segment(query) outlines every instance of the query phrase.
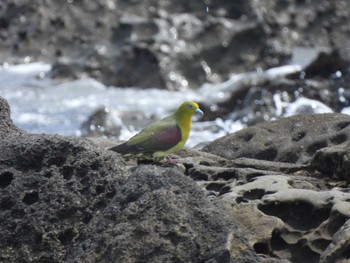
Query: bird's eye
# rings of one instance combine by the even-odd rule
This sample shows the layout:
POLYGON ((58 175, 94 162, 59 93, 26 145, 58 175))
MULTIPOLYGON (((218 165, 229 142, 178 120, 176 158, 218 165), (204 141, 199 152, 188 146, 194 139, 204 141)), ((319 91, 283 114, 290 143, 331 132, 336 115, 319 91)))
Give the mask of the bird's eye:
POLYGON ((191 104, 188 105, 189 108, 193 108, 193 105, 191 104))

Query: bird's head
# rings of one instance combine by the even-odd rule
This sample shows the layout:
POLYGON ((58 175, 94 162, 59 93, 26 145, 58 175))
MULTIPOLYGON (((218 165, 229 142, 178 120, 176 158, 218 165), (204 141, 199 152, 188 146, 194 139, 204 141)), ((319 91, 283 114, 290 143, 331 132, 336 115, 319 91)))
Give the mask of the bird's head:
POLYGON ((203 113, 200 109, 197 103, 192 101, 186 101, 188 102, 184 102, 177 110, 177 113, 191 116, 195 114, 199 114, 203 115, 203 113))

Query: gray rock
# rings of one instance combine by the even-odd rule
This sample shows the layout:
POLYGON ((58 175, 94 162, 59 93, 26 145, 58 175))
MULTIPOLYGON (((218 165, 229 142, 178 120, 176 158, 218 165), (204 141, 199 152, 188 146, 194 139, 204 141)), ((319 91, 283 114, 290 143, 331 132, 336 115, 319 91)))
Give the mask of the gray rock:
POLYGON ((335 180, 344 180, 348 182, 350 181, 350 142, 344 142, 344 143, 337 145, 324 148, 316 152, 311 161, 311 165, 320 172, 321 172, 331 178, 334 177, 335 180))
POLYGON ((234 182, 230 182, 225 186, 231 188, 217 198, 226 202, 232 211, 232 217, 239 222, 239 226, 246 235, 250 245, 259 253, 274 255, 282 259, 287 259, 293 262, 319 262, 322 257, 324 262, 334 262, 346 258, 344 251, 349 251, 349 242, 345 242, 348 232, 345 223, 350 217, 350 192, 346 189, 333 188, 329 189, 318 187, 322 184, 315 184, 316 180, 309 181, 299 176, 275 175, 266 175, 255 178, 244 184, 234 182))
POLYGON ((122 126, 128 127, 129 125, 133 126, 136 130, 140 130, 150 123, 159 120, 153 115, 146 114, 142 112, 132 111, 122 111, 111 108, 104 107, 98 109, 90 115, 88 119, 81 125, 82 137, 98 137, 111 138, 118 137, 120 134, 122 126))
POLYGON ((302 164, 308 163, 316 152, 321 149, 330 146, 339 144, 347 140, 350 136, 350 116, 342 114, 312 114, 310 115, 302 115, 294 116, 246 128, 235 133, 218 139, 204 147, 203 151, 218 155, 227 159, 235 159, 241 157, 245 157, 259 159, 263 160, 302 164))
POLYGON ((24 132, 22 131, 14 125, 10 117, 10 107, 8 103, 4 98, 0 97, 0 138, 3 139, 9 135, 10 134, 19 134, 24 132))
MULTIPOLYGON (((349 61, 348 40, 349 10, 347 1, 323 1, 321 5, 315 5, 312 1, 307 3, 294 0, 286 3, 263 1, 219 1, 208 3, 201 1, 176 1, 165 0, 160 3, 149 1, 134 2, 126 1, 92 2, 76 1, 60 3, 52 0, 38 0, 34 8, 30 0, 17 1, 9 0, 1 2, 0 11, 0 58, 2 62, 17 63, 25 60, 46 61, 54 64, 53 76, 59 77, 78 78, 86 74, 99 80, 108 85, 123 86, 156 87, 174 89, 199 86, 205 82, 217 83, 227 79, 234 72, 261 69, 282 65, 291 57, 294 47, 303 46, 334 48, 345 61, 349 61)), ((329 73, 324 67, 321 72, 329 73)))
POLYGON ((346 223, 350 217, 349 188, 333 188, 338 185, 344 186, 338 181, 347 179, 348 133, 349 116, 339 114, 325 114, 319 115, 297 116, 252 127, 222 138, 204 148, 209 153, 233 160, 220 167, 207 167, 198 164, 189 169, 189 175, 196 180, 204 189, 208 190, 210 197, 227 202, 232 211, 232 215, 240 224, 239 226, 246 235, 250 245, 259 253, 271 255, 294 262, 343 262, 348 257, 345 251, 349 251, 349 244, 347 240, 347 227, 346 223), (284 159, 282 154, 294 154, 299 158, 284 159), (275 155, 263 155, 268 152, 269 147, 277 150, 275 155), (280 163, 281 159, 291 163, 280 163))
POLYGON ((346 262, 349 260, 350 240, 350 220, 348 219, 342 227, 335 233, 331 243, 321 254, 320 262, 322 263, 337 262, 346 262))
POLYGON ((270 241, 272 237, 275 232, 281 232, 284 227, 284 222, 280 218, 271 216, 265 214, 260 210, 259 210, 257 205, 251 202, 252 203, 242 203, 235 205, 230 205, 231 209, 230 208, 231 215, 238 223, 240 228, 245 234, 245 236, 248 240, 250 245, 254 248, 257 253, 267 255, 271 252, 271 248, 270 241))
POLYGON ((257 255, 247 242, 234 221, 219 202, 215 204, 206 199, 204 191, 191 179, 180 172, 175 168, 159 167, 155 165, 139 166, 130 170, 118 154, 105 150, 107 144, 101 143, 97 140, 66 137, 54 135, 33 135, 16 129, 9 117, 9 109, 7 101, 0 99, 0 149, 0 230, 2 234, 0 242, 0 262, 208 262, 259 262, 257 255))
POLYGON ((204 194, 192 180, 173 169, 148 165, 137 167, 124 185, 120 189, 103 213, 76 241, 78 246, 72 247, 68 256, 68 262, 258 262, 257 258, 244 240, 240 236, 240 232, 235 226, 223 207, 215 206, 204 198, 204 194), (70 260, 71 256, 74 260, 70 260))
POLYGON ((341 114, 298 116, 249 128, 235 134, 224 137, 208 145, 209 152, 187 149, 179 151, 181 166, 138 165, 137 162, 127 163, 117 154, 106 150, 113 142, 95 138, 82 139, 50 135, 32 135, 18 129, 11 122, 8 103, 0 98, 0 223, 0 262, 7 262, 219 262, 344 262, 349 259, 348 224, 350 216, 350 190, 340 181, 347 178, 347 163, 343 160, 348 154, 348 132, 349 117, 341 114), (276 156, 264 155, 267 151, 265 147, 276 147, 276 156), (298 158, 286 160, 280 157, 293 152, 298 158), (246 157, 235 158, 236 153, 246 157), (229 146, 234 145, 235 153, 229 146))
POLYGON ((128 173, 123 166, 120 158, 101 149, 81 139, 65 138, 58 136, 22 134, 18 136, 10 132, 6 138, 0 141, 1 150, 0 155, 0 229, 2 236, 0 243, 0 262, 62 262, 66 249, 72 245, 74 237, 78 235, 106 206, 115 194, 118 188, 125 180, 128 173))

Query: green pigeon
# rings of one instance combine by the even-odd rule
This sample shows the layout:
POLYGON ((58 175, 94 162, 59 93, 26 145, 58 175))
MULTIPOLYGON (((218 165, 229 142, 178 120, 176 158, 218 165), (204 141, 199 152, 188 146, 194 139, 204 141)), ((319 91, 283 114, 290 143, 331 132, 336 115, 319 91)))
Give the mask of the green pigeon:
POLYGON ((196 102, 188 101, 182 104, 173 114, 147 126, 132 138, 126 142, 108 149, 114 151, 126 156, 149 160, 153 160, 159 162, 161 161, 170 154, 179 151, 184 146, 189 136, 192 125, 192 116, 197 113, 203 115, 203 113, 196 102))

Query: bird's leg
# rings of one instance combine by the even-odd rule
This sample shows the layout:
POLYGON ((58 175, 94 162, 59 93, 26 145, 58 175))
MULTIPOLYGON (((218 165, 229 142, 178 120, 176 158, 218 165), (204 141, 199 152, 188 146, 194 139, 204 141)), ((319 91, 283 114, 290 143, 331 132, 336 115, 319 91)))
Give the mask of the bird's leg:
POLYGON ((167 164, 172 165, 176 165, 180 162, 176 159, 170 158, 171 157, 166 157, 166 159, 164 163, 167 164))

